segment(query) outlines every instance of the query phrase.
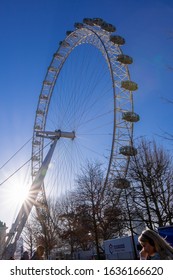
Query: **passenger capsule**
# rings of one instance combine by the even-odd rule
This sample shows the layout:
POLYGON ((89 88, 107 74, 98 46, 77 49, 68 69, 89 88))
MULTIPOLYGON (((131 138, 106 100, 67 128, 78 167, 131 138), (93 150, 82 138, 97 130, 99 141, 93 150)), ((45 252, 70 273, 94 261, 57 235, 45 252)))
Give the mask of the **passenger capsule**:
POLYGON ((127 80, 128 81, 122 81, 121 83, 121 87, 127 90, 134 91, 138 89, 138 86, 135 82, 127 80))
POLYGON ((84 26, 83 23, 76 23, 75 22, 74 27, 79 29, 83 27, 84 26))
POLYGON ((121 147, 119 151, 121 152, 119 153, 125 156, 135 156, 137 153, 137 149, 131 146, 124 146, 122 147, 121 147))
POLYGON ((110 41, 114 43, 115 44, 120 45, 124 45, 125 43, 125 39, 122 37, 117 35, 113 35, 111 36, 110 37, 110 41))
POLYGON ((85 18, 83 19, 83 23, 84 23, 88 25, 93 26, 94 24, 92 19, 90 18, 85 18))
POLYGON ((100 18, 94 18, 93 21, 94 25, 96 25, 101 26, 104 22, 104 20, 100 18))
POLYGON ((133 112, 127 111, 129 112, 124 112, 122 115, 122 119, 129 122, 138 122, 140 119, 139 115, 133 112))
POLYGON ((116 28, 111 24, 104 22, 103 23, 101 26, 101 28, 105 30, 106 31, 111 32, 115 32, 116 30, 116 28))
POLYGON ((133 61, 132 57, 131 57, 127 55, 122 54, 118 55, 116 60, 123 64, 132 64, 133 62, 133 61))
POLYGON ((66 35, 68 36, 74 31, 66 31, 66 35))
POLYGON ((114 183, 114 187, 118 188, 119 189, 126 189, 130 187, 130 183, 127 179, 123 178, 119 178, 115 180, 114 183))

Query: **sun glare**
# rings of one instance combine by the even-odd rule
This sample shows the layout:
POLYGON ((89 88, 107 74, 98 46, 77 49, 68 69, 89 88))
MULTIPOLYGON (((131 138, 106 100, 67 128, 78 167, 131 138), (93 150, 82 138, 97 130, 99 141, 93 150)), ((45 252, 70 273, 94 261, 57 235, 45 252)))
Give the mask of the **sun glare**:
POLYGON ((13 192, 12 190, 10 197, 11 195, 11 200, 18 204, 22 204, 25 200, 27 197, 28 193, 28 189, 21 186, 17 186, 13 192))
POLYGON ((28 194, 29 186, 23 185, 18 183, 14 183, 10 185, 7 192, 7 198, 8 202, 11 206, 12 207, 20 207, 22 204, 27 198, 28 194))
MULTIPOLYGON (((22 169, 22 173, 19 174, 19 172, 17 173, 6 182, 5 182, 1 188, 1 217, 3 216, 5 217, 1 218, 6 223, 8 228, 10 228, 12 223, 16 220, 17 215, 18 215, 22 205, 24 202, 28 197, 30 188, 32 183, 30 174, 27 176, 25 172, 22 169)), ((8 177, 8 174, 5 174, 4 177, 8 177)))

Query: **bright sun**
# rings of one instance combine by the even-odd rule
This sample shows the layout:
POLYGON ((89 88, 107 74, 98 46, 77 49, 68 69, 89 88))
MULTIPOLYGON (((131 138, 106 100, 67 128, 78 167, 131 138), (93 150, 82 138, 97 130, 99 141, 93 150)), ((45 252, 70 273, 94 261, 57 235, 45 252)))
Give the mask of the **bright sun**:
POLYGON ((14 207, 15 209, 15 205, 17 207, 21 206, 23 202, 24 202, 28 195, 28 186, 22 185, 23 184, 14 183, 16 184, 12 183, 14 184, 9 186, 11 187, 9 187, 7 192, 8 194, 7 193, 8 199, 9 204, 10 202, 11 207, 14 207))
MULTIPOLYGON (((28 197, 29 190, 32 184, 31 179, 30 173, 28 171, 28 177, 22 169, 22 173, 17 173, 6 182, 5 182, 1 188, 1 220, 6 223, 6 224, 9 229, 16 219, 23 203, 28 197)), ((5 174, 4 177, 8 178, 8 174, 5 174)))
POLYGON ((19 187, 16 188, 17 193, 18 195, 16 196, 18 196, 16 200, 19 201, 17 202, 22 204, 27 197, 28 193, 28 189, 24 187, 19 186, 19 187))

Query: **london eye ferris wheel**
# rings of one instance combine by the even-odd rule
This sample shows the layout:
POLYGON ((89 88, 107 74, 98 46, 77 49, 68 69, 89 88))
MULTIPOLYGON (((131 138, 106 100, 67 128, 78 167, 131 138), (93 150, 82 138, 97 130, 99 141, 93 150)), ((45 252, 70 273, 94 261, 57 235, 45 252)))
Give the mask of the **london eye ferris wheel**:
POLYGON ((38 101, 35 118, 32 142, 32 162, 31 166, 33 182, 29 191, 28 197, 24 202, 8 234, 1 258, 7 258, 15 253, 16 243, 25 225, 32 208, 35 204, 39 215, 38 205, 35 200, 39 201, 39 194, 46 202, 46 197, 56 198, 67 191, 75 187, 77 177, 87 162, 97 162, 101 164, 104 171, 104 187, 113 183, 118 188, 126 188, 130 185, 126 178, 130 157, 136 155, 137 151, 133 146, 133 124, 139 120, 139 115, 134 112, 133 92, 139 88, 136 83, 131 81, 128 67, 134 61, 131 57, 123 53, 121 48, 126 40, 115 33, 116 29, 113 25, 106 22, 99 18, 85 18, 82 23, 75 23, 75 30, 66 32, 66 38, 60 42, 57 50, 54 54, 44 79, 38 101))
POLYGON ((113 25, 106 22, 99 18, 85 18, 82 23, 75 23, 75 30, 66 32, 66 38, 60 42, 57 50, 53 56, 44 79, 39 97, 35 118, 33 134, 32 149, 32 177, 34 178, 41 166, 49 144, 55 135, 58 136, 58 142, 48 169, 44 183, 47 195, 54 197, 61 194, 74 187, 76 178, 80 173, 81 168, 85 165, 87 161, 96 161, 102 164, 105 174, 105 184, 111 179, 115 177, 125 183, 125 179, 127 171, 130 156, 134 156, 137 152, 133 145, 133 124, 139 120, 139 116, 134 112, 133 93, 138 87, 136 83, 130 80, 129 66, 134 61, 131 57, 123 53, 122 46, 125 42, 125 39, 115 33, 116 29, 113 25))

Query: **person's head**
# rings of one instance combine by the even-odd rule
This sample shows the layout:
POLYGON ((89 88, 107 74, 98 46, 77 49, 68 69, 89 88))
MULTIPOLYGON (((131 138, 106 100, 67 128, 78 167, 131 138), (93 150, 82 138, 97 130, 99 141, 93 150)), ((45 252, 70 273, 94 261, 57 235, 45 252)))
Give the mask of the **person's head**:
POLYGON ((149 230, 145 230, 145 232, 144 230, 140 236, 139 236, 138 240, 146 253, 150 256, 154 255, 157 251, 156 246, 154 240, 155 240, 155 236, 152 234, 154 233, 149 230))
POLYGON ((22 259, 27 260, 29 259, 29 255, 27 251, 24 251, 22 257, 22 259))
POLYGON ((41 258, 43 255, 45 250, 44 246, 40 245, 37 247, 37 253, 41 258))
POLYGON ((146 230, 145 229, 139 237, 138 240, 141 245, 146 253, 150 256, 152 256, 157 252, 159 253, 161 257, 165 258, 169 250, 172 254, 173 252, 173 248, 158 234, 154 231, 149 229, 146 230))

